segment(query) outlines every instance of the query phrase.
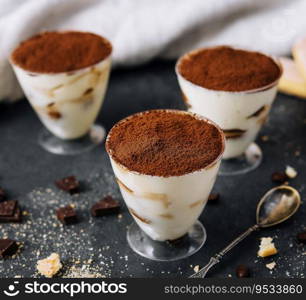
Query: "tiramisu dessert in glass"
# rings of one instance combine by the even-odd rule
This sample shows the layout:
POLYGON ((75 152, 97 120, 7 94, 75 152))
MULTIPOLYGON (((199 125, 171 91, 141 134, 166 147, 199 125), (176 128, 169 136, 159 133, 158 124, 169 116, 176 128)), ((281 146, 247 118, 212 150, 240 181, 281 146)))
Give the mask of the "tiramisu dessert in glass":
POLYGON ((45 32, 30 38, 22 43, 12 52, 10 60, 19 82, 23 89, 26 96, 42 122, 48 130, 43 130, 39 136, 39 144, 50 152, 58 154, 77 154, 91 149, 102 141, 105 135, 103 127, 93 124, 100 110, 106 90, 111 66, 111 60, 112 46, 109 41, 102 37, 93 33, 73 31, 64 31, 62 32, 45 32))
POLYGON ((109 132, 106 142, 106 148, 110 158, 114 173, 123 197, 130 212, 137 224, 132 224, 128 230, 127 237, 129 244, 134 251, 143 256, 155 260, 174 260, 183 258, 191 255, 201 248, 206 238, 205 230, 201 223, 197 220, 204 208, 216 178, 224 149, 225 141, 224 135, 221 129, 211 121, 201 116, 192 113, 176 110, 150 110, 130 116, 117 123, 109 132))
POLYGON ((176 65, 176 71, 183 98, 189 111, 197 113, 209 118, 218 124, 224 132, 226 139, 226 145, 220 170, 220 174, 227 175, 242 174, 254 169, 259 165, 262 159, 261 149, 254 142, 259 131, 266 120, 277 91, 277 84, 282 72, 280 65, 275 59, 262 53, 243 50, 227 46, 214 47, 195 50, 186 54, 179 59, 176 65))

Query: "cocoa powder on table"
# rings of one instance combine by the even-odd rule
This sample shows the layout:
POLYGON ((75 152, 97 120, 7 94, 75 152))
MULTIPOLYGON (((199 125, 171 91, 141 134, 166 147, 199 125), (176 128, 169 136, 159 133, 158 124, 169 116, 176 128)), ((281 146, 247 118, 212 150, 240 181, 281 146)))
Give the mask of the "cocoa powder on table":
POLYGON ((11 58, 13 62, 20 67, 31 72, 46 73, 52 73, 67 72, 76 70, 96 64, 111 54, 112 47, 109 41, 102 37, 93 33, 73 31, 64 31, 62 32, 45 32, 34 36, 22 42, 13 52, 11 58))
POLYGON ((130 170, 145 174, 166 177, 183 175, 204 168, 214 162, 222 152, 224 148, 224 142, 221 131, 214 125, 191 114, 175 110, 152 110, 145 112, 133 115, 119 122, 111 129, 106 142, 106 148, 108 152, 115 161, 130 170))
POLYGON ((247 51, 226 46, 217 46, 219 47, 208 48, 192 52, 184 56, 179 63, 178 68, 179 73, 186 79, 193 83, 212 90, 233 91, 233 92, 246 91, 263 87, 276 81, 281 76, 281 71, 279 67, 272 58, 258 52, 247 51))

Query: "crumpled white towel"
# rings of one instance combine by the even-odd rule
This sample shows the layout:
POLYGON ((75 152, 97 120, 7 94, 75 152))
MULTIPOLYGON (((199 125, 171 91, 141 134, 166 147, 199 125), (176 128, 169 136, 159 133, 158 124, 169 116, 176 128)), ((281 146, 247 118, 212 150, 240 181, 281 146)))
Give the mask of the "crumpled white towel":
POLYGON ((143 63, 155 57, 175 58, 190 49, 206 45, 221 44, 230 44, 264 51, 277 55, 289 53, 293 41, 299 36, 306 35, 306 0, 153 0, 22 0, 0 0, 0 99, 16 99, 22 95, 8 61, 9 54, 19 42, 40 31, 59 29, 71 29, 96 32, 107 37, 113 43, 114 49, 113 57, 115 65, 131 65, 143 63))

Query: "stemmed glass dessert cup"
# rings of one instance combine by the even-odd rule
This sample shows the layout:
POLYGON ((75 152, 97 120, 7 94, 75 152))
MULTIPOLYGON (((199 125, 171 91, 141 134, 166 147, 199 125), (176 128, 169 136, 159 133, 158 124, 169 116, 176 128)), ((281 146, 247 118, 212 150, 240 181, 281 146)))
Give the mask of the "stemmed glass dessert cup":
POLYGON ((147 114, 152 111, 142 112, 131 116, 118 122, 111 130, 108 135, 106 141, 106 147, 111 163, 115 177, 126 205, 135 222, 129 228, 127 232, 127 239, 130 246, 135 252, 142 256, 152 260, 163 261, 172 261, 188 257, 198 251, 204 245, 206 238, 206 230, 198 219, 204 208, 207 202, 208 197, 215 182, 224 149, 225 139, 223 132, 215 123, 201 116, 192 113, 176 110, 162 110, 169 113, 178 114, 188 114, 198 119, 213 125, 216 129, 221 141, 220 148, 221 150, 217 157, 208 165, 201 169, 178 176, 171 176, 165 177, 161 176, 144 174, 131 170, 119 162, 113 155, 115 149, 109 145, 112 138, 114 128, 119 127, 131 118, 147 114))
POLYGON ((224 132, 226 140, 226 145, 219 173, 221 175, 233 175, 244 174, 258 167, 262 160, 262 152, 259 146, 254 142, 260 129, 267 120, 271 107, 276 95, 278 82, 282 72, 281 64, 274 58, 270 57, 277 65, 280 71, 279 77, 274 81, 267 85, 255 89, 235 92, 231 91, 217 90, 212 90, 196 84, 183 77, 180 71, 180 66, 183 60, 200 51, 213 48, 215 47, 198 49, 187 53, 178 59, 175 69, 181 91, 182 91, 183 99, 189 111, 194 112, 209 118, 218 124, 224 132))
POLYGON ((38 140, 39 144, 49 152, 57 154, 72 155, 82 153, 91 149, 101 143, 105 136, 105 131, 103 127, 94 123, 102 105, 107 87, 111 66, 111 53, 107 57, 92 65, 79 69, 67 72, 49 73, 32 72, 25 69, 18 65, 11 56, 10 61, 19 82, 28 100, 41 121, 48 130, 44 129, 39 133, 38 140))

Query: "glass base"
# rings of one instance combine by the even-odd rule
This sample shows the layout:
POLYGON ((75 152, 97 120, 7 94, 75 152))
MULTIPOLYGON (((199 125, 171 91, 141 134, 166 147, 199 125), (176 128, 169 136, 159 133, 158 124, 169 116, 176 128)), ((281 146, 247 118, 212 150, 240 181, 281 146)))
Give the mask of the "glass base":
POLYGON ((88 134, 80 138, 72 140, 64 140, 59 138, 55 136, 46 129, 43 129, 39 134, 38 139, 38 143, 46 150, 54 154, 65 155, 75 155, 83 153, 88 151, 92 149, 98 145, 104 140, 105 134, 105 130, 102 126, 95 124, 91 128, 88 134))
POLYGON ((171 241, 162 242, 153 240, 144 233, 139 227, 136 223, 131 224, 128 230, 127 235, 127 239, 130 246, 136 253, 142 256, 152 260, 159 261, 173 261, 189 257, 198 251, 202 247, 205 242, 207 237, 205 228, 200 221, 197 221, 188 232, 186 235, 181 238, 171 241))
POLYGON ((249 172, 257 168, 260 164, 262 160, 262 152, 260 148, 256 143, 252 143, 246 150, 245 153, 238 157, 230 159, 223 159, 220 167, 219 174, 219 175, 224 176, 228 176, 244 174, 249 172))

